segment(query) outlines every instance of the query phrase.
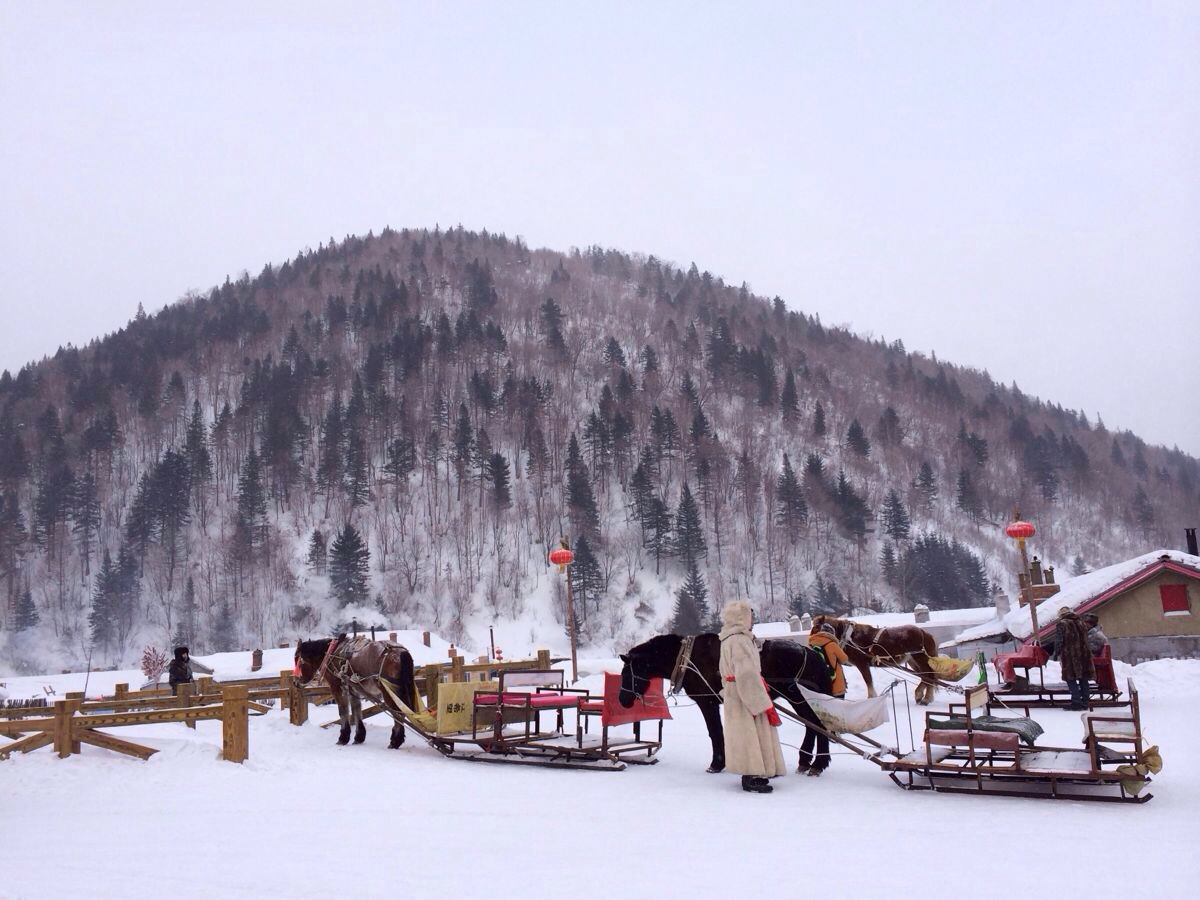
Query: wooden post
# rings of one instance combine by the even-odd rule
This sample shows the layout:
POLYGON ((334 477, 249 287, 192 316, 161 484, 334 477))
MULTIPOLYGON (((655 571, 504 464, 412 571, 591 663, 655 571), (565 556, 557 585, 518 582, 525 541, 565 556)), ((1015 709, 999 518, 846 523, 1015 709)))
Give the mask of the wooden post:
POLYGON ((441 672, 441 666, 434 664, 423 666, 423 672, 425 679, 427 704, 428 708, 432 710, 437 708, 438 693, 438 686, 440 682, 441 672))
POLYGON ((285 670, 280 673, 281 684, 285 690, 285 699, 288 705, 289 713, 289 720, 292 725, 299 726, 306 723, 308 716, 308 708, 307 697, 303 687, 294 676, 293 672, 285 670))
MULTIPOLYGON (((194 692, 194 683, 185 682, 177 685, 177 703, 179 708, 187 708, 192 706, 192 700, 194 692)), ((195 719, 188 719, 184 721, 188 728, 195 730, 196 726, 195 719)))
POLYGON ((460 655, 454 655, 451 660, 451 674, 450 681, 456 683, 464 681, 464 658, 460 655))
POLYGON ((70 715, 70 719, 68 725, 71 753, 76 754, 81 753, 81 742, 75 734, 74 723, 74 716, 81 711, 83 692, 77 692, 79 697, 69 698, 66 702, 70 715))
POLYGON ((230 685, 222 688, 223 708, 222 712, 223 732, 223 758, 228 761, 242 763, 248 756, 248 688, 243 685, 230 685))
POLYGON ((114 698, 118 700, 125 699, 129 691, 128 683, 116 683, 114 690, 114 698))
POLYGON ((545 670, 550 669, 552 665, 550 651, 547 649, 540 649, 537 654, 537 668, 545 670))
POLYGON ((59 700, 54 702, 53 750, 61 758, 65 758, 72 754, 71 727, 71 718, 73 714, 73 709, 68 700, 59 700))
POLYGON ((261 670, 263 663, 263 651, 259 649, 252 650, 251 671, 254 672, 261 670))
POLYGON ((196 693, 202 696, 213 692, 213 678, 210 676, 202 676, 196 680, 196 693))
POLYGON ((422 641, 424 646, 429 647, 430 645, 430 632, 425 630, 422 634, 422 641))

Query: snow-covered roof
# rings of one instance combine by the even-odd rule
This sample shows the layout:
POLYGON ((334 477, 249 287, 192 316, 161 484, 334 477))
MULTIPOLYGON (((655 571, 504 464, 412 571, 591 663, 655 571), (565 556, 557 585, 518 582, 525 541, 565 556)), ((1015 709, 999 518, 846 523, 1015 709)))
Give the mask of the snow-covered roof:
MULTIPOLYGON (((1127 581, 1147 572, 1162 563, 1173 563, 1193 571, 1200 579, 1200 558, 1180 551, 1161 549, 1063 581, 1059 592, 1039 602, 1037 608, 1039 628, 1043 631, 1054 622, 1060 609, 1064 606, 1074 610, 1127 581)), ((957 637, 957 642, 988 638, 1007 632, 1017 639, 1023 640, 1032 634, 1032 622, 1028 607, 1017 606, 1005 616, 964 631, 957 637)))

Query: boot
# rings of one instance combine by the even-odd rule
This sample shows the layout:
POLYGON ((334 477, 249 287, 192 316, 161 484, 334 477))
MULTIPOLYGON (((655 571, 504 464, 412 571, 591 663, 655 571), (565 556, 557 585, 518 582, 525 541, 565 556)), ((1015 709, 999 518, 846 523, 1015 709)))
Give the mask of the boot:
POLYGON ((766 778, 742 775, 742 789, 747 792, 768 793, 772 792, 773 788, 768 782, 766 778))

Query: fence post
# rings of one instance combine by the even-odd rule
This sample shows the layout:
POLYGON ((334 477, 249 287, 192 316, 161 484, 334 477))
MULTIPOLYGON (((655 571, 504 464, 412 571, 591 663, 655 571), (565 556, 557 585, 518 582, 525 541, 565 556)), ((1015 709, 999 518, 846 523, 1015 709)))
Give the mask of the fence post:
POLYGON ((74 712, 73 701, 59 700, 54 702, 53 750, 61 758, 65 758, 71 755, 73 746, 71 738, 71 718, 74 712))
MULTIPOLYGON (((177 685, 177 699, 178 707, 182 709, 192 706, 192 699, 194 691, 194 685, 188 682, 184 682, 177 685)), ((196 727, 195 719, 189 719, 185 721, 186 726, 194 730, 196 727)))
POLYGON ((129 691, 128 683, 116 683, 114 690, 114 699, 121 700, 125 699, 129 691))
POLYGON ((212 676, 202 676, 195 681, 197 693, 202 696, 209 693, 213 692, 213 680, 212 676))
POLYGON ((242 763, 248 756, 248 688, 243 685, 230 685, 222 688, 223 758, 227 761, 242 763))
POLYGON ((540 669, 547 670, 551 668, 551 660, 550 651, 547 649, 540 649, 537 654, 537 667, 540 669))
POLYGON ((451 660, 451 675, 450 680, 455 683, 464 682, 464 658, 459 655, 454 655, 451 660))
POLYGON ((280 674, 280 680, 284 690, 284 702, 288 704, 289 720, 292 725, 299 726, 304 725, 308 718, 308 705, 307 698, 304 688, 291 671, 283 670, 280 674))
POLYGON ((436 664, 430 664, 423 667, 423 672, 425 680, 426 690, 427 705, 430 710, 436 710, 438 701, 438 686, 440 682, 441 672, 441 667, 436 664))

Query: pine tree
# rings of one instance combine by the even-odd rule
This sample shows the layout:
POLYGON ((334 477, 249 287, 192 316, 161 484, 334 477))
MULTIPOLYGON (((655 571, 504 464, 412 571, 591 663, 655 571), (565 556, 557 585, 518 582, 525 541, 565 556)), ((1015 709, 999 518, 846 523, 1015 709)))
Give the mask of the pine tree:
POLYGON ((791 465, 788 454, 784 453, 783 458, 782 470, 776 482, 775 498, 776 502, 776 521, 784 530, 790 543, 795 544, 799 537, 799 531, 807 523, 808 509, 800 483, 791 465))
POLYGON ((684 483, 675 519, 674 553, 689 569, 699 560, 706 557, 707 551, 699 510, 688 485, 684 483))
POLYGON ((1155 519, 1153 506, 1143 486, 1139 484, 1136 489, 1132 503, 1134 521, 1142 528, 1144 536, 1148 538, 1155 519))
POLYGON ((26 588, 20 595, 16 608, 15 621, 15 630, 19 632, 36 627, 41 621, 30 589, 26 588))
POLYGON ((491 500, 493 509, 498 510, 506 509, 511 506, 510 467, 506 458, 500 452, 493 452, 487 461, 487 480, 491 486, 491 500))
POLYGON ((572 433, 568 447, 568 456, 566 464, 566 503, 572 529, 575 534, 589 537, 594 540, 599 538, 599 518, 597 505, 593 493, 587 468, 582 458, 576 434, 572 433))
POLYGON ((21 561, 25 553, 28 536, 19 502, 16 494, 0 493, 0 575, 4 578, 6 585, 5 599, 15 596, 17 580, 21 567, 21 561))
POLYGON ((825 412, 822 404, 818 401, 816 404, 813 422, 813 433, 814 437, 821 438, 826 434, 827 429, 825 412))
POLYGON ((198 606, 196 600, 193 580, 190 575, 186 581, 175 632, 172 638, 173 646, 188 646, 194 653, 199 649, 196 642, 197 634, 197 622, 198 606))
POLYGON ((574 550, 575 554, 574 561, 568 568, 568 576, 571 580, 572 594, 578 626, 587 623, 589 610, 597 610, 604 590, 604 581, 600 565, 593 552, 586 536, 582 536, 575 544, 574 550))
POLYGON ((789 367, 786 371, 784 385, 780 395, 780 406, 782 418, 786 422, 794 421, 798 416, 799 412, 798 405, 798 397, 793 369, 789 367))
POLYGON ((306 559, 308 567, 314 574, 321 575, 326 574, 328 561, 327 542, 325 537, 320 530, 315 528, 310 538, 306 559))
POLYGON ((880 562, 882 573, 887 584, 894 587, 896 586, 898 575, 898 563, 893 546, 890 542, 884 544, 881 554, 880 562))
POLYGON ((870 442, 866 435, 864 430, 858 420, 854 419, 848 428, 846 438, 846 443, 849 449, 856 454, 864 459, 869 456, 871 448, 870 442))
POLYGON ((107 548, 103 556, 101 566, 94 583, 91 610, 89 614, 89 623, 92 646, 104 652, 108 650, 112 642, 114 634, 112 604, 113 598, 117 591, 117 574, 107 548))
POLYGON ((882 513, 882 517, 885 533, 895 541, 900 542, 909 538, 911 521, 898 492, 892 488, 887 495, 882 513))
POLYGON ((966 469, 960 469, 957 485, 956 500, 958 507, 974 519, 978 519, 981 511, 980 503, 976 489, 970 474, 966 469))
POLYGON ((914 483, 914 487, 920 499, 920 504, 925 514, 931 512, 936 501, 938 491, 936 479, 932 468, 928 461, 922 461, 918 475, 914 483))
POLYGON ((80 481, 75 495, 72 516, 74 522, 73 530, 78 537, 80 555, 83 565, 84 575, 90 574, 90 564, 93 546, 100 523, 100 507, 95 482, 91 472, 87 472, 80 481))
POLYGON ((346 523, 335 539, 330 549, 328 567, 331 586, 331 594, 343 607, 356 603, 365 603, 369 598, 368 580, 370 553, 360 534, 350 523, 346 523))
POLYGON ((235 649, 239 642, 236 624, 230 604, 227 598, 221 602, 213 628, 212 649, 216 652, 227 652, 235 649))
POLYGON ((670 555, 672 544, 670 537, 672 522, 672 517, 662 498, 655 496, 649 500, 645 525, 645 546, 653 553, 655 560, 655 572, 658 573, 661 559, 670 555))
POLYGON ((345 473, 345 483, 346 493, 353 509, 365 506, 369 500, 368 467, 367 451, 364 439, 360 434, 354 433, 348 439, 345 473))
POLYGON ((325 494, 325 513, 328 514, 330 496, 341 486, 345 460, 346 433, 343 418, 344 412, 340 396, 335 395, 326 414, 322 427, 319 455, 316 474, 317 488, 325 494))
POLYGON ((238 481, 237 512, 238 539, 241 544, 240 550, 244 559, 252 559, 258 547, 265 545, 267 534, 267 502, 262 480, 261 459, 252 447, 248 454, 238 481))
POLYGON ((686 579, 676 593, 670 632, 679 635, 696 635, 704 632, 710 617, 707 605, 707 589, 697 563, 693 560, 688 562, 686 579))
POLYGON ((202 508, 202 500, 207 484, 211 481, 213 472, 211 453, 208 447, 206 431, 198 399, 193 401, 192 415, 185 437, 185 453, 190 479, 194 508, 199 512, 202 508))
POLYGON ((864 498, 857 494, 845 476, 844 471, 840 470, 835 493, 838 511, 838 524, 847 536, 860 541, 866 536, 867 522, 871 515, 871 511, 864 498))

